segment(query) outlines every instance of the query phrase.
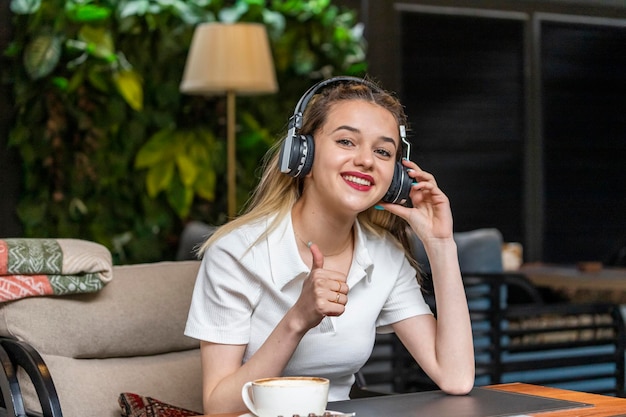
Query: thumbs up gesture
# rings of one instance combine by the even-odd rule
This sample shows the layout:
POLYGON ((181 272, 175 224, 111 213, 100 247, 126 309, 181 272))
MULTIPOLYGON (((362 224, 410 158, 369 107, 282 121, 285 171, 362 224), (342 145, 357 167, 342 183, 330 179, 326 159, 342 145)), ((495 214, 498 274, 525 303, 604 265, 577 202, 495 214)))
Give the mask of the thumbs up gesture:
POLYGON ((349 288, 346 282, 347 276, 340 272, 327 269, 324 268, 324 256, 316 244, 309 244, 312 257, 312 263, 311 272, 304 282, 300 296, 293 308, 298 310, 307 324, 308 329, 314 327, 322 320, 324 316, 339 316, 345 311, 345 307, 348 300, 347 295, 349 288))

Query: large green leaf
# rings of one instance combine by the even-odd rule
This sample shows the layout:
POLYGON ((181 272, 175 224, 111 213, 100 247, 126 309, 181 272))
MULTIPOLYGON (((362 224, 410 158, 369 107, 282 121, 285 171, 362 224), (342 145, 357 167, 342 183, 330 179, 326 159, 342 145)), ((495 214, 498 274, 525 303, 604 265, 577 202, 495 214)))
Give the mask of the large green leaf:
POLYGON ((50 34, 42 34, 35 37, 26 47, 24 54, 24 67, 30 78, 36 80, 44 77, 51 73, 59 62, 62 50, 62 42, 60 37, 50 34))
POLYGON ((141 111, 143 107, 143 89, 141 77, 138 73, 132 70, 122 70, 114 73, 113 79, 119 92, 124 99, 134 110, 141 111))
POLYGON ((78 22, 90 22, 101 21, 108 18, 111 14, 112 10, 104 6, 99 6, 92 4, 88 4, 88 1, 82 2, 70 1, 66 1, 65 7, 66 15, 72 20, 78 22))
POLYGON ((171 182, 167 192, 167 200, 174 209, 180 218, 185 218, 189 213, 193 201, 194 193, 192 187, 186 187, 179 181, 175 180, 171 182))
POLYGON ((181 181, 185 187, 191 187, 195 181, 198 174, 198 168, 194 162, 192 158, 185 154, 180 154, 176 155, 176 163, 180 176, 181 181))
POLYGON ((226 8, 221 9, 218 15, 221 22, 228 23, 233 23, 239 21, 243 15, 247 12, 249 7, 247 3, 240 1, 241 2, 236 2, 234 6, 226 8))
POLYGON ((280 36, 284 32, 286 25, 286 20, 284 16, 279 12, 271 11, 267 9, 263 11, 263 20, 266 25, 268 30, 268 34, 271 39, 274 39, 280 36))
POLYGON ((189 157, 192 158, 193 162, 197 168, 198 171, 215 170, 216 168, 212 161, 210 153, 213 149, 202 145, 202 144, 195 143, 189 146, 189 157))
POLYGON ((110 92, 111 88, 110 83, 108 83, 108 77, 102 72, 100 68, 96 67, 93 67, 88 69, 87 73, 87 77, 91 85, 100 91, 106 93, 110 92))
POLYGON ((149 0, 129 0, 125 1, 121 1, 120 4, 118 13, 121 18, 126 18, 132 16, 140 16, 146 14, 149 9, 150 4, 149 0))
POLYGON ((16 14, 21 14, 23 15, 32 14, 38 11, 41 6, 41 0, 12 0, 10 6, 11 11, 16 14))
POLYGON ((150 168, 146 177, 146 183, 148 195, 153 198, 157 196, 160 191, 168 189, 174 177, 174 169, 175 165, 173 161, 166 161, 162 163, 154 165, 150 168))
POLYGON ((79 39, 87 44, 87 51, 92 55, 107 60, 111 62, 116 60, 115 53, 115 48, 113 38, 111 32, 104 27, 101 26, 83 25, 78 33, 79 39))
POLYGON ((215 170, 211 169, 208 169, 201 171, 197 177, 193 187, 194 191, 201 197, 209 201, 213 201, 215 198, 215 190, 217 182, 217 176, 215 170))
POLYGON ((72 74, 72 75, 69 81, 68 88, 67 86, 67 91, 72 93, 74 92, 82 86, 84 81, 85 81, 85 75, 84 71, 77 71, 72 74))
POLYGON ((141 169, 150 167, 156 164, 170 159, 176 147, 174 140, 175 134, 173 130, 168 128, 169 129, 162 129, 152 136, 140 149, 135 159, 135 167, 141 169))

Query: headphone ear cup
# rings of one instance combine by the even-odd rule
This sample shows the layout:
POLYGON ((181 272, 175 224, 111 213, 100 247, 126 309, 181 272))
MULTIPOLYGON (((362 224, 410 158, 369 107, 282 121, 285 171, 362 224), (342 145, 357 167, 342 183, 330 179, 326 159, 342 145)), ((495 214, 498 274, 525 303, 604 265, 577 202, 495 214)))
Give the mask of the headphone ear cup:
POLYGON ((298 135, 289 140, 285 140, 280 150, 279 160, 281 171, 295 178, 304 176, 310 172, 313 162, 314 150, 314 141, 312 135, 298 135), (288 153, 288 159, 283 158, 285 153, 288 153))
POLYGON ((410 178, 406 169, 401 162, 396 162, 392 181, 388 190, 382 200, 385 202, 390 203, 405 205, 409 199, 409 195, 412 184, 412 179, 410 178))
POLYGON ((301 135, 303 138, 302 143, 306 144, 306 149, 303 149, 302 154, 302 167, 298 176, 299 177, 303 177, 307 175, 311 170, 313 163, 315 150, 315 146, 314 139, 312 135, 301 135))

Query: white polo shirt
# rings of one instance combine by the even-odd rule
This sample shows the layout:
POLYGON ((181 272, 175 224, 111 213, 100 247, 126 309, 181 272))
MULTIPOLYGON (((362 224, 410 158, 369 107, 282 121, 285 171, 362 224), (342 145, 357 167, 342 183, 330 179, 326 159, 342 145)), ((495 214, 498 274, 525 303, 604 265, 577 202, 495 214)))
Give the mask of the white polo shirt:
MULTIPOLYGON (((250 247, 269 225, 267 219, 252 225, 245 225, 215 242, 206 250, 196 281, 185 331, 186 336, 216 343, 247 345, 244 357, 244 363, 256 352, 300 295, 303 281, 310 271, 299 255, 292 225, 291 216, 287 215, 268 237, 250 247)), ((372 351, 376 332, 391 332, 389 325, 412 316, 432 313, 424 299, 416 279, 416 271, 411 267, 402 250, 387 238, 383 239, 366 232, 357 222, 354 255, 347 281, 350 288, 345 312, 340 317, 325 317, 319 325, 308 331, 301 341, 284 371, 283 375, 318 376, 331 379, 329 401, 346 400, 354 380, 354 374, 364 365, 372 351)))

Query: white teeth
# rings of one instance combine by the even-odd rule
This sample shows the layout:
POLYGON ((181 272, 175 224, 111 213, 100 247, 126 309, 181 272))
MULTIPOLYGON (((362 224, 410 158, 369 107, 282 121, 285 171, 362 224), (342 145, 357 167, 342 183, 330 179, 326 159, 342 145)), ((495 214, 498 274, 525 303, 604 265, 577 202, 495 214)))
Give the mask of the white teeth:
POLYGON ((371 182, 365 179, 361 178, 351 175, 346 175, 345 177, 344 175, 344 179, 348 181, 353 182, 360 185, 366 186, 370 186, 371 184, 371 182))

